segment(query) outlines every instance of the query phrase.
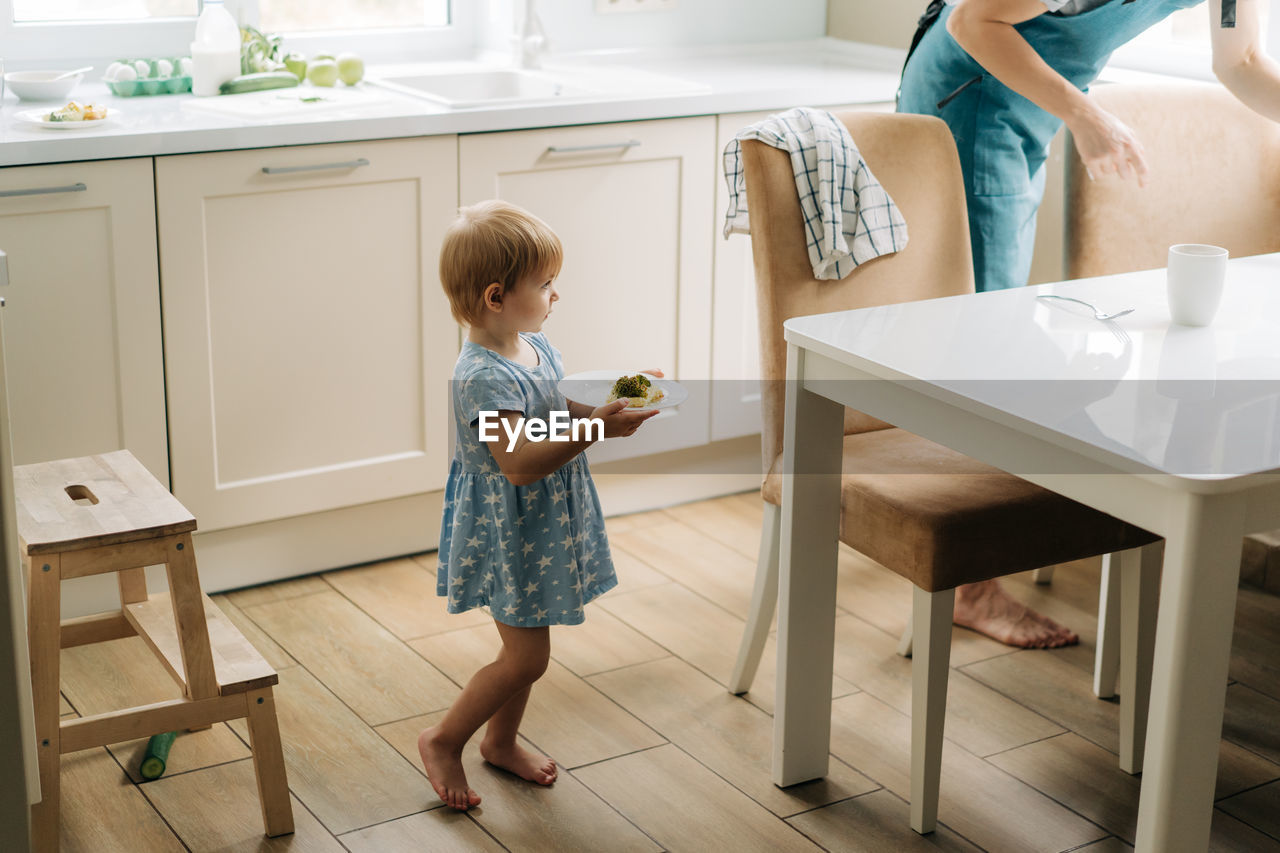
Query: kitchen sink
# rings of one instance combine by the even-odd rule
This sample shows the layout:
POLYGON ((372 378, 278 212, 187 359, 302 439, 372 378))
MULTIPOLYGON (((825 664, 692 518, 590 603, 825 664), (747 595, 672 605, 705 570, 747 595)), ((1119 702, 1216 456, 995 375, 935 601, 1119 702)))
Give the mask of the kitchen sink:
POLYGON ((390 89, 436 101, 451 108, 462 108, 524 102, 536 102, 578 98, 595 95, 595 90, 568 82, 553 75, 541 72, 505 69, 491 69, 442 73, 393 75, 371 81, 390 89))

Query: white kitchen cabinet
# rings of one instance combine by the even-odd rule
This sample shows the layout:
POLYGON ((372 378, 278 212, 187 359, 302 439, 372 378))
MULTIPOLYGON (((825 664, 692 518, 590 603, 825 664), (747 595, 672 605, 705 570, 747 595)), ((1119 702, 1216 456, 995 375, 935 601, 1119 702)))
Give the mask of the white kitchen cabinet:
MULTIPOLYGON (((716 185, 715 211, 714 308, 711 339, 712 344, 711 440, 720 440, 755 434, 761 432, 759 344, 754 274, 749 235, 733 234, 727 240, 722 237, 728 202, 728 188, 721 168, 716 185)), ((717 124, 717 148, 721 153, 738 131, 779 111, 720 114, 717 124)), ((892 102, 824 107, 832 112, 861 111, 893 112, 892 102)))
POLYGON ((448 462, 448 385, 459 339, 436 273, 441 236, 456 211, 457 137, 440 137, 227 152, 157 158, 156 176, 173 490, 199 520, 201 531, 214 531, 419 494, 443 488, 448 462))
POLYGON ((710 439, 709 406, 712 252, 710 223, 717 164, 714 117, 689 118, 469 135, 459 141, 460 199, 464 205, 496 197, 524 207, 550 223, 564 245, 564 264, 556 285, 561 297, 543 331, 562 353, 567 374, 590 369, 638 370, 657 366, 688 386, 689 401, 650 420, 632 439, 600 443, 589 450, 590 460, 601 462, 702 445, 710 439))
POLYGON ((163 483, 169 481, 156 242, 152 159, 139 159, 0 168, 0 246, 9 256, 11 284, 6 293, 7 392, 11 411, 14 461, 19 464, 128 449, 163 483))

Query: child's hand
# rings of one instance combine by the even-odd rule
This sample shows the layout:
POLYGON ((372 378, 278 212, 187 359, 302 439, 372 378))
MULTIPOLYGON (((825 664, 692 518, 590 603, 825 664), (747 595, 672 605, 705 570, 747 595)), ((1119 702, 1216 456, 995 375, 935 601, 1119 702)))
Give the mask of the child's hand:
POLYGON ((620 437, 632 435, 644 421, 658 414, 658 410, 636 411, 628 411, 627 406, 629 402, 625 397, 606 404, 595 409, 591 413, 590 418, 600 418, 604 424, 604 438, 620 437))

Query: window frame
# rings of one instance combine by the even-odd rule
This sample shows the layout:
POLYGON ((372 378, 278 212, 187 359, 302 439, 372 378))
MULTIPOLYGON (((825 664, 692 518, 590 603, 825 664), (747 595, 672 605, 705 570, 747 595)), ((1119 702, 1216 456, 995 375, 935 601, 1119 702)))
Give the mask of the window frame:
MULTIPOLYGON (((85 23, 67 22, 15 23, 12 0, 0 0, 0 55, 9 70, 43 64, 63 64, 69 61, 106 62, 121 57, 188 56, 194 34, 195 18, 169 18, 85 23)), ((467 0, 450 0, 450 23, 446 26, 284 33, 286 49, 311 54, 323 49, 356 52, 371 62, 394 62, 433 59, 453 60, 470 57, 475 51, 479 17, 475 3, 467 0)), ((259 19, 258 0, 225 0, 226 7, 241 23, 256 26, 259 19)))
POLYGON ((44 22, 16 23, 13 18, 13 4, 8 0, 0 0, 0 44, 6 45, 0 54, 10 70, 18 65, 47 60, 51 62, 104 56, 104 46, 110 45, 113 56, 158 56, 187 55, 193 35, 195 18, 160 18, 148 20, 107 21, 88 23, 66 22, 44 22))
MULTIPOLYGON (((468 58, 474 53, 479 17, 475 0, 448 0, 448 25, 370 29, 348 29, 313 31, 283 31, 284 47, 290 51, 298 51, 309 56, 321 51, 358 53, 368 61, 384 63, 388 62, 419 61, 428 58, 435 60, 448 60, 468 58)), ((257 27, 260 20, 259 0, 238 0, 243 10, 242 19, 257 27)))

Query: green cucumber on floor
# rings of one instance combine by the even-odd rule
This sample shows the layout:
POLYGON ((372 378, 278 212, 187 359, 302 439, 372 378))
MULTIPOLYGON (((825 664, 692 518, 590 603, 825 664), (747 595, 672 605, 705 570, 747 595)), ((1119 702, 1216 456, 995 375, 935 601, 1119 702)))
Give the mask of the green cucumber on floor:
POLYGON ((162 776, 166 769, 167 761, 171 747, 176 737, 177 732, 168 732, 152 736, 148 741, 139 770, 140 776, 146 780, 153 780, 162 776))

